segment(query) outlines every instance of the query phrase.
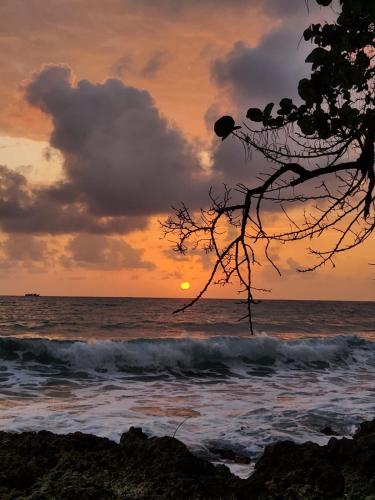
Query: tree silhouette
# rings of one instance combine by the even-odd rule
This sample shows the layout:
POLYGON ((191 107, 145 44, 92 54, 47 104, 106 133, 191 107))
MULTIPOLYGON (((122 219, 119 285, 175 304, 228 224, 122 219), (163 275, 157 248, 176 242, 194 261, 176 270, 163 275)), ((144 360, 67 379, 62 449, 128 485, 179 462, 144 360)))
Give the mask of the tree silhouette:
MULTIPOLYGON (((276 108, 273 102, 263 108, 250 108, 246 115, 248 122, 237 125, 232 117, 224 116, 215 123, 214 132, 224 140, 230 135, 234 136, 250 151, 257 151, 273 164, 272 171, 263 175, 259 185, 250 188, 242 184, 236 185, 241 197, 240 203, 231 202, 232 191, 226 187, 221 199, 210 194, 210 207, 197 214, 193 213, 184 205, 174 209, 176 213, 163 223, 164 234, 174 237, 175 250, 184 254, 189 250, 201 248, 215 256, 215 263, 203 289, 194 299, 175 312, 183 311, 198 301, 213 283, 226 284, 237 278, 240 285, 240 291, 246 293, 247 317, 252 333, 251 304, 255 302, 252 275, 259 247, 275 270, 280 273, 270 251, 272 243, 287 243, 292 241, 317 239, 325 234, 334 235, 334 243, 327 249, 309 248, 309 252, 316 257, 316 262, 301 272, 314 270, 328 263, 334 264, 334 257, 359 245, 369 238, 375 227, 375 185, 374 152, 375 116, 374 105, 375 3, 368 0, 340 0, 341 11, 334 23, 312 24, 303 32, 303 38, 315 45, 305 61, 312 65, 310 78, 304 78, 298 82, 299 103, 284 97, 276 108), (285 219, 285 230, 268 229, 264 223, 265 215, 274 203, 285 219), (295 207, 300 208, 301 219, 290 213, 295 207), (223 228, 232 229, 223 236, 223 228)), ((316 0, 321 6, 329 6, 332 0, 316 0)))

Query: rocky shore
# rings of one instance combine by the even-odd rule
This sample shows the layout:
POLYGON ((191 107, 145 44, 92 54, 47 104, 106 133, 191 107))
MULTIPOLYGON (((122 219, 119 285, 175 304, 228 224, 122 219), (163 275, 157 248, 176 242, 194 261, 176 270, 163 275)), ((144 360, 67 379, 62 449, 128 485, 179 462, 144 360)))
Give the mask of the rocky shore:
POLYGON ((268 446, 255 465, 255 472, 247 479, 241 479, 233 475, 225 465, 216 466, 191 454, 183 443, 171 437, 149 438, 139 429, 132 428, 122 436, 119 445, 107 439, 80 433, 57 435, 46 431, 17 433, 0 432, 0 499, 47 500, 142 500, 150 499, 203 500, 219 499, 238 500, 274 499, 283 500, 311 500, 336 499, 375 500, 375 420, 362 424, 352 439, 332 437, 325 447, 310 442, 299 445, 286 441, 268 446))

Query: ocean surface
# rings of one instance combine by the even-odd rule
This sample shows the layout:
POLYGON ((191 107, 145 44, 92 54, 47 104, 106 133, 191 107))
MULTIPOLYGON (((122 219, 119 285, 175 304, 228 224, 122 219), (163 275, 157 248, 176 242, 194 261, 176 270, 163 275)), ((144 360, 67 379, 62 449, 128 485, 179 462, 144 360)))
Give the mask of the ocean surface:
MULTIPOLYGON (((0 297, 0 429, 15 431, 47 429, 59 433, 82 431, 119 440, 121 434, 131 426, 140 426, 150 435, 175 435, 199 454, 212 459, 209 449, 213 447, 229 448, 252 457, 259 455, 267 444, 284 438, 300 442, 309 440, 323 444, 330 439, 319 431, 328 424, 342 435, 350 435, 362 420, 375 417, 375 302, 265 301, 254 307, 256 336, 250 337, 247 322, 237 322, 243 313, 243 306, 232 300, 205 300, 183 314, 173 315, 173 310, 183 303, 177 299, 22 297, 0 297)), ((235 465, 231 469, 243 476, 249 475, 249 466, 235 465)))

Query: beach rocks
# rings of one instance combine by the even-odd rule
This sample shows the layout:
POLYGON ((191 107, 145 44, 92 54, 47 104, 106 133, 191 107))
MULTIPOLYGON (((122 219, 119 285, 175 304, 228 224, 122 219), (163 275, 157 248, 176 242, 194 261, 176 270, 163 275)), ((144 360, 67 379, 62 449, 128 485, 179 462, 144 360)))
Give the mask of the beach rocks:
POLYGON ((328 436, 339 436, 340 434, 336 431, 331 428, 333 427, 327 426, 320 430, 321 433, 328 436))
POLYGON ((255 465, 255 473, 247 480, 245 485, 240 486, 241 498, 268 499, 286 499, 322 500, 320 499, 370 500, 375 499, 375 420, 362 424, 352 439, 345 438, 339 439, 332 437, 326 446, 322 446, 309 442, 301 444, 286 441, 267 446, 263 454, 255 465))
POLYGON ((225 466, 216 467, 209 462, 198 458, 191 454, 183 443, 171 437, 149 438, 139 429, 131 428, 128 433, 122 434, 120 445, 106 439, 80 433, 57 435, 44 431, 36 433, 28 432, 17 434, 0 432, 0 500, 16 499, 31 500, 88 500, 197 499, 205 500, 223 498, 230 498, 240 480, 231 474, 225 466))
POLYGON ((251 463, 251 459, 247 456, 239 453, 229 448, 210 447, 209 450, 211 453, 219 457, 224 460, 239 464, 244 464, 246 465, 251 463))
POLYGON ((328 455, 326 448, 313 443, 305 443, 301 446, 290 441, 286 441, 267 446, 264 453, 255 466, 255 472, 242 489, 245 495, 251 491, 253 495, 251 498, 294 499, 314 500, 343 498, 345 487, 345 481, 341 469, 334 464, 328 455))
MULTIPOLYGON (((148 499, 205 500, 215 499, 230 500, 330 500, 339 499, 352 500, 375 499, 375 421, 362 423, 352 439, 332 437, 326 446, 322 446, 312 443, 296 444, 290 441, 279 442, 268 446, 255 465, 255 471, 246 481, 234 476, 225 465, 216 466, 191 454, 185 445, 172 437, 150 438, 139 428, 132 428, 121 436, 120 444, 116 444, 108 439, 80 433, 57 435, 44 431, 36 433, 28 432, 18 434, 0 432, 0 500, 47 500, 144 500, 148 499)), ((232 454, 225 450, 225 459, 235 461, 232 454)))

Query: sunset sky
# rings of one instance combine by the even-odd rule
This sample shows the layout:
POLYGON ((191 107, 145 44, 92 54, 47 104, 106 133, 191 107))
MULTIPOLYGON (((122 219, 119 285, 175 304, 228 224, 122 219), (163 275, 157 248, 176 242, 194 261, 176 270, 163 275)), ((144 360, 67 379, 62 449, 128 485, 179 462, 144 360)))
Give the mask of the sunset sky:
MULTIPOLYGON (((224 113, 243 118, 248 107, 295 95, 298 80, 310 70, 304 62, 309 47, 300 39, 304 27, 317 18, 328 19, 333 13, 298 0, 5 0, 0 3, 0 156, 1 294, 21 294, 34 291, 46 295, 146 296, 187 297, 199 291, 210 268, 210 258, 201 253, 182 258, 173 253, 171 243, 163 239, 159 224, 181 200, 194 209, 206 206, 210 185, 219 193, 223 184, 256 183, 258 173, 271 168, 263 161, 246 158, 241 145, 230 138, 222 144, 212 133, 213 122, 224 113), (190 290, 181 290, 180 282, 191 282, 190 290)), ((268 298, 374 300, 374 284, 368 264, 374 254, 374 239, 360 248, 337 259, 335 269, 327 268, 311 274, 300 274, 294 270, 308 261, 304 245, 275 249, 275 257, 284 274, 280 279, 267 263, 256 270, 256 285, 274 290, 268 298)), ((207 297, 236 297, 236 287, 214 287, 207 297)), ((277 222, 276 213, 269 215, 277 222)))

